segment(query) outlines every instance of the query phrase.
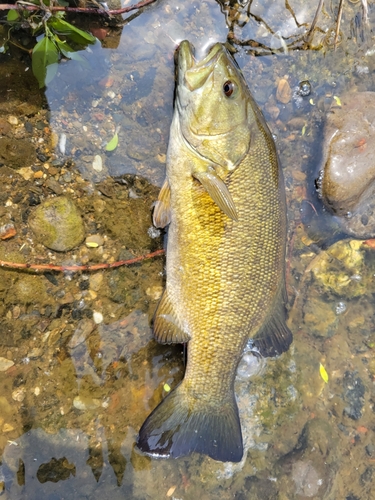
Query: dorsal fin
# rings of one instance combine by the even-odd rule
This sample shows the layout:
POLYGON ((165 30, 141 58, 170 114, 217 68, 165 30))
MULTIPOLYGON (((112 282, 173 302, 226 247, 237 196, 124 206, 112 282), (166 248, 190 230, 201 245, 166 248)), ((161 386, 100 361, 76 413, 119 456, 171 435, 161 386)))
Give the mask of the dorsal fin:
POLYGON ((260 331, 253 340, 253 344, 257 352, 263 357, 272 357, 277 356, 288 350, 293 340, 293 336, 286 324, 286 297, 285 284, 282 288, 278 298, 275 303, 274 309, 271 313, 269 318, 262 327, 260 331))
POLYGON ((153 215, 153 222, 154 226, 159 228, 163 228, 170 223, 171 216, 170 211, 170 187, 167 179, 166 178, 159 193, 158 199, 155 204, 153 215))
POLYGON ((168 296, 167 290, 165 290, 156 311, 154 318, 154 336, 157 341, 162 344, 181 343, 186 343, 190 340, 190 336, 182 330, 181 324, 176 315, 172 304, 168 296))

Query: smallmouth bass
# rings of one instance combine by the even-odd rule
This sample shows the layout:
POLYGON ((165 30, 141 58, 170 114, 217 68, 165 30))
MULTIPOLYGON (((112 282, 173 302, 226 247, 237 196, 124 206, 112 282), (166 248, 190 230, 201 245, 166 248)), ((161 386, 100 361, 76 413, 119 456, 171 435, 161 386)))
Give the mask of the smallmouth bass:
POLYGON ((168 235, 166 288, 154 317, 154 336, 161 343, 188 343, 188 358, 184 379, 156 408, 144 422, 137 439, 138 448, 149 455, 159 457, 180 457, 195 451, 221 461, 240 461, 243 455, 242 433, 234 391, 236 370, 248 340, 253 339, 254 346, 262 356, 275 356, 287 350, 293 337, 285 323, 286 292, 284 275, 286 236, 286 212, 283 179, 273 139, 237 65, 223 45, 217 42, 200 62, 195 60, 191 43, 183 40, 178 51, 178 70, 174 110, 167 155, 167 174, 154 211, 154 223, 158 228, 169 224, 168 235))

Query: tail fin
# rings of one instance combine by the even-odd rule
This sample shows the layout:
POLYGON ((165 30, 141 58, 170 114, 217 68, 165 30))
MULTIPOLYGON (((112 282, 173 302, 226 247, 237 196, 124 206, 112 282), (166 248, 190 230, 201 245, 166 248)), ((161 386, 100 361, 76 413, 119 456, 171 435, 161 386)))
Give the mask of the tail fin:
POLYGON ((171 457, 175 458, 188 455, 193 452, 205 454, 218 461, 238 462, 242 459, 243 449, 241 429, 237 406, 234 395, 234 392, 230 401, 224 401, 219 408, 210 406, 208 401, 206 407, 202 407, 202 401, 195 405, 187 398, 182 383, 176 389, 169 394, 149 416, 141 427, 137 441, 137 445, 139 449, 149 455, 162 458, 171 457))

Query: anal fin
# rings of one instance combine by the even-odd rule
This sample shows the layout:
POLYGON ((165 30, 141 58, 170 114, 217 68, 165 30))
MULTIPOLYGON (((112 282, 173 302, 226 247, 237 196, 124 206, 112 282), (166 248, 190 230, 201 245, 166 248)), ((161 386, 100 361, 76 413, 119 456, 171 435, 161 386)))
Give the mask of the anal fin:
POLYGON ((168 180, 166 178, 159 193, 158 199, 156 202, 153 214, 153 223, 155 227, 159 228, 163 228, 170 223, 171 216, 170 211, 170 188, 168 180))
POLYGON ((262 327, 259 333, 255 337, 252 342, 255 349, 262 357, 274 357, 279 355, 288 350, 293 340, 293 336, 286 324, 286 309, 285 305, 286 301, 286 296, 285 287, 283 287, 279 297, 275 304, 274 308, 265 324, 262 327))
POLYGON ((157 341, 162 344, 181 343, 186 343, 190 340, 190 336, 184 332, 179 321, 172 304, 168 296, 167 290, 165 290, 156 311, 154 318, 154 336, 157 341))

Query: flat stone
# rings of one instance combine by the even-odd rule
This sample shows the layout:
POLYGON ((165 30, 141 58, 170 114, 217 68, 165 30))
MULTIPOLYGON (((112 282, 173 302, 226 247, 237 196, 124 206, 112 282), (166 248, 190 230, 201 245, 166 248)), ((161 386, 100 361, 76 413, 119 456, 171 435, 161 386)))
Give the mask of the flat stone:
POLYGON ((6 371, 7 370, 14 365, 14 362, 10 360, 3 357, 0 357, 0 372, 6 371))
POLYGON ((93 410, 99 407, 100 405, 100 401, 96 399, 87 398, 79 397, 81 396, 76 396, 73 401, 73 406, 77 409, 82 411, 93 410))

